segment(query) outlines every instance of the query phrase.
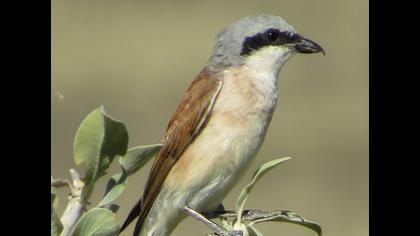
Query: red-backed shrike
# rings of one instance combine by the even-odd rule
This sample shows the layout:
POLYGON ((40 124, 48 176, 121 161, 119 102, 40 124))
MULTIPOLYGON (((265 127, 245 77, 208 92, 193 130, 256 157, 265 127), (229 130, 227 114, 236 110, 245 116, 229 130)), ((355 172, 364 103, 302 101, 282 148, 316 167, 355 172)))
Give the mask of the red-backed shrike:
POLYGON ((214 50, 206 66, 193 81, 178 105, 168 125, 162 144, 162 148, 155 158, 142 196, 130 213, 121 230, 137 217, 138 219, 133 235, 156 236, 169 235, 184 217, 180 209, 187 206, 199 212, 210 212, 215 210, 256 155, 263 141, 277 101, 277 85, 278 73, 285 62, 295 53, 310 53, 325 52, 318 44, 299 35, 292 26, 278 16, 260 15, 243 17, 229 26, 218 35, 214 50))

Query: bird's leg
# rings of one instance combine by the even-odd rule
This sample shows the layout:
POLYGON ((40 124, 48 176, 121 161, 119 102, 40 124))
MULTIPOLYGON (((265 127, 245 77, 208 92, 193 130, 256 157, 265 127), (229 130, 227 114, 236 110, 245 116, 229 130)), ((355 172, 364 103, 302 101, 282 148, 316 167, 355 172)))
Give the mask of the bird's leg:
POLYGON ((180 209, 180 211, 194 218, 204 224, 208 226, 211 230, 215 232, 216 235, 221 236, 241 236, 243 235, 242 231, 238 230, 234 230, 230 231, 220 226, 214 222, 208 219, 199 213, 192 209, 186 206, 180 209))

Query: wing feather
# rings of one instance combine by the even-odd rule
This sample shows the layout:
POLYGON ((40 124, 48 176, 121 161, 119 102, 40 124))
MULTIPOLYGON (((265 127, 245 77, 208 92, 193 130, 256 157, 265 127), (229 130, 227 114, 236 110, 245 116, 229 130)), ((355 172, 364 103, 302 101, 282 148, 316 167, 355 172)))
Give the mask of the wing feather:
POLYGON ((125 228, 139 215, 133 235, 138 235, 145 219, 153 203, 160 191, 164 180, 172 167, 190 144, 197 137, 209 118, 213 105, 221 89, 222 81, 215 76, 214 73, 205 68, 199 74, 192 83, 178 105, 168 125, 163 141, 161 150, 157 155, 151 169, 142 198, 138 201, 121 228, 121 232, 125 228))

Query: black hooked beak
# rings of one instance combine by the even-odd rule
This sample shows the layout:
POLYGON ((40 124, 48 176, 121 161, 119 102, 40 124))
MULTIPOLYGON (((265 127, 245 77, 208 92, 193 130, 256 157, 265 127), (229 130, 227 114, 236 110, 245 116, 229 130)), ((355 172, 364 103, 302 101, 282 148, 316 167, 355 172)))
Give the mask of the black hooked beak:
POLYGON ((309 39, 302 37, 300 37, 298 41, 294 44, 294 47, 298 52, 307 54, 311 53, 315 53, 322 52, 325 56, 325 52, 323 48, 319 45, 313 41, 309 39))

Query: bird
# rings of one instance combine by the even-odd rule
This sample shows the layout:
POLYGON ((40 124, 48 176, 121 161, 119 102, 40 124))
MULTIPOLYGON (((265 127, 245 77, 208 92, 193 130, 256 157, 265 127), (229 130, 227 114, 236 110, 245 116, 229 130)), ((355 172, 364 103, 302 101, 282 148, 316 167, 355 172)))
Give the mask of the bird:
POLYGON ((218 208, 222 201, 249 167, 262 145, 276 106, 278 94, 278 79, 280 70, 287 60, 297 53, 309 54, 322 52, 325 56, 325 51, 320 45, 298 33, 291 25, 279 16, 264 14, 240 17, 217 35, 214 48, 205 66, 192 82, 178 104, 167 126, 160 151, 156 154, 142 195, 130 212, 127 218, 121 227, 121 232, 134 220, 138 218, 132 236, 168 236, 186 216, 180 212, 183 207, 188 207, 198 212, 211 212, 218 208))

